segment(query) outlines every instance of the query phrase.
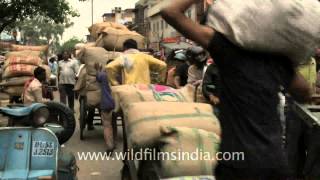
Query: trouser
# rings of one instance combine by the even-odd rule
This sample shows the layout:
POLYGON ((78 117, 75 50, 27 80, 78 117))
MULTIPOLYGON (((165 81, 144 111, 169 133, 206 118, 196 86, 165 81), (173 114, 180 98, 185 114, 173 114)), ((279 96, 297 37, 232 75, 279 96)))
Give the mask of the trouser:
POLYGON ((68 105, 70 109, 74 111, 74 103, 75 95, 73 89, 74 89, 74 85, 70 84, 60 84, 59 86, 60 98, 60 102, 66 105, 67 105, 67 98, 68 100, 68 105))
POLYGON ((115 148, 113 133, 112 120, 112 113, 111 111, 107 111, 101 110, 100 114, 101 114, 102 121, 104 128, 104 136, 108 151, 109 150, 111 150, 115 148))

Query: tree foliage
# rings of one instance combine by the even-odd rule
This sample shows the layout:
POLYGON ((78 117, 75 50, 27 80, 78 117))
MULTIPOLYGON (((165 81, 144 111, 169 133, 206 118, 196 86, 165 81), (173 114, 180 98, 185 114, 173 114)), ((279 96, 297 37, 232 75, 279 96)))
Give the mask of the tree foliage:
POLYGON ((0 0, 0 10, 1 8, 0 17, 0 33, 8 26, 16 22, 20 22, 26 19, 31 19, 38 16, 42 16, 52 20, 56 23, 65 24, 69 16, 73 17, 78 16, 77 12, 72 9, 72 8, 66 0, 0 0))
POLYGON ((30 44, 38 44, 44 40, 45 44, 49 44, 51 42, 55 41, 59 43, 59 41, 63 34, 65 29, 73 25, 73 23, 67 22, 63 24, 59 23, 59 24, 56 23, 52 20, 46 17, 41 16, 37 16, 32 19, 27 19, 21 22, 15 23, 13 25, 23 32, 24 36, 24 41, 25 41, 30 44))
POLYGON ((64 44, 60 47, 59 52, 67 51, 71 52, 75 49, 75 45, 79 43, 84 43, 84 41, 82 40, 77 39, 79 38, 74 37, 68 40, 69 41, 64 42, 64 44))

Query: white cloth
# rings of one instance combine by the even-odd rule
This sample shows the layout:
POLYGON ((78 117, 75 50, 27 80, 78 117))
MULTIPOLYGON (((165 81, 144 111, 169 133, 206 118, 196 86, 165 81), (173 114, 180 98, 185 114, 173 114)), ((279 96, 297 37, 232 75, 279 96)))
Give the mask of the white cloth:
POLYGON ((59 84, 70 84, 74 85, 76 81, 76 75, 78 72, 79 68, 79 64, 77 60, 70 59, 67 61, 63 61, 65 60, 59 61, 59 84))
POLYGON ((279 53, 288 57, 297 65, 309 60, 312 55, 314 54, 315 50, 320 43, 320 3, 316 0, 231 0, 217 0, 211 6, 208 15, 207 25, 213 28, 217 31, 225 35, 229 40, 237 45, 246 49, 264 52, 279 53))

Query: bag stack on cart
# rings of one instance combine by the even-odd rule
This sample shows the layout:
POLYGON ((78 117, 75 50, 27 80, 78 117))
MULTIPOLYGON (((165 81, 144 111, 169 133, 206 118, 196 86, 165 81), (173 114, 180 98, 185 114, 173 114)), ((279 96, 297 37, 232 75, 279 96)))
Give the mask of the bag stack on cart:
POLYGON ((34 46, 31 47, 14 45, 14 49, 18 51, 7 52, 6 59, 4 63, 2 77, 2 81, 0 85, 5 88, 3 90, 11 96, 20 96, 23 92, 25 82, 29 80, 34 74, 35 68, 39 66, 43 67, 46 71, 47 75, 46 75, 48 80, 50 77, 50 70, 49 66, 45 65, 42 60, 43 50, 45 50, 45 47, 41 46, 40 47, 34 46))
MULTIPOLYGON (((217 164, 215 156, 219 149, 221 129, 219 121, 213 113, 211 105, 193 102, 194 92, 187 89, 177 90, 166 86, 156 85, 125 85, 112 88, 115 99, 119 101, 119 105, 124 115, 124 121, 126 140, 128 147, 124 148, 133 149, 138 152, 142 149, 159 149, 161 153, 172 155, 176 154, 175 158, 170 155, 171 159, 162 159, 156 163, 160 178, 167 178, 187 176, 212 176, 214 168, 217 164), (198 153, 198 159, 193 160, 187 159, 182 159, 179 153, 191 154, 198 153)), ((141 165, 141 173, 149 173, 144 168, 145 166, 141 165)))
POLYGON ((103 48, 99 47, 95 47, 91 44, 78 47, 77 48, 77 57, 84 66, 85 69, 81 69, 86 73, 81 72, 78 78, 78 82, 77 82, 75 90, 78 91, 85 91, 87 98, 87 104, 90 106, 96 107, 100 104, 101 96, 101 89, 99 84, 96 80, 96 76, 97 72, 95 68, 95 64, 98 63, 104 66, 105 65, 111 60, 112 60, 120 56, 121 53, 117 52, 113 52, 107 51, 103 48))
POLYGON ((109 51, 122 51, 123 49, 123 44, 126 40, 131 39, 135 40, 137 43, 139 49, 144 49, 145 45, 144 41, 145 41, 143 36, 138 33, 134 31, 130 31, 127 27, 121 24, 110 22, 102 22, 104 23, 99 23, 92 25, 89 29, 89 31, 92 37, 96 39, 96 44, 98 47, 102 47, 109 51))

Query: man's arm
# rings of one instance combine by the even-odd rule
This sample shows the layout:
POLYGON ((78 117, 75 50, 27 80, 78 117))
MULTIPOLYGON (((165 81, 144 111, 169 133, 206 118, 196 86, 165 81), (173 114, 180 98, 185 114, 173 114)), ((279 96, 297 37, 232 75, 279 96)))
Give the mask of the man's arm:
POLYGON ((164 82, 166 77, 167 70, 167 66, 165 62, 158 59, 154 58, 151 56, 147 55, 147 60, 149 63, 150 68, 154 71, 158 72, 160 76, 161 78, 162 76, 161 82, 164 82))
POLYGON ((161 10, 161 14, 165 21, 180 32, 181 33, 187 38, 192 40, 198 43, 202 46, 206 48, 209 46, 210 41, 212 38, 214 34, 214 30, 209 27, 201 25, 193 21, 186 16, 185 16, 184 12, 189 8, 195 3, 199 1, 200 0, 175 0, 172 4, 165 8, 161 10))
POLYGON ((116 86, 120 84, 119 83, 116 78, 117 78, 118 73, 120 73, 121 67, 122 67, 120 62, 120 58, 118 58, 116 59, 110 63, 106 65, 107 76, 109 77, 109 81, 112 86, 116 86))

